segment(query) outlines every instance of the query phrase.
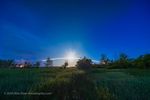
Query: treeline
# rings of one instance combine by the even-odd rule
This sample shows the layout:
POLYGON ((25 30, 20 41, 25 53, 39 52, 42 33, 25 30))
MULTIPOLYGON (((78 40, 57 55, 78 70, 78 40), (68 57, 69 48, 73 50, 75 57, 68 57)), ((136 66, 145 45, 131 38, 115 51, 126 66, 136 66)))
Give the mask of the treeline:
POLYGON ((84 58, 79 60, 77 63, 77 67, 81 69, 90 69, 91 67, 92 65, 92 67, 105 68, 115 69, 116 68, 120 69, 123 68, 140 68, 144 69, 146 68, 150 68, 150 54, 148 54, 142 55, 136 58, 130 58, 125 54, 123 53, 119 55, 118 59, 114 60, 109 59, 105 54, 102 54, 100 59, 100 63, 98 64, 93 64, 91 59, 89 59, 85 57, 84 58))
MULTIPOLYGON (((40 67, 41 63, 40 65, 40 61, 32 62, 28 60, 21 61, 19 62, 14 61, 16 60, 10 59, 6 60, 0 59, 0 68, 11 68, 15 67, 24 68, 39 67, 40 67)), ((53 67, 53 61, 48 57, 45 62, 44 64, 45 66, 43 67, 53 67)), ((64 64, 66 65, 62 65, 65 67, 67 66, 67 63, 64 64)))
POLYGON ((26 68, 35 67, 39 66, 39 62, 37 62, 34 64, 30 63, 32 62, 27 61, 23 63, 16 63, 13 59, 5 60, 0 59, 0 68, 11 68, 18 67, 22 67, 26 68))
POLYGON ((99 67, 114 68, 150 68, 150 54, 148 54, 142 55, 136 58, 129 58, 128 55, 127 55, 124 53, 123 53, 119 55, 118 59, 114 60, 110 60, 106 55, 102 55, 101 57, 101 61, 99 62, 101 62, 99 66, 99 67))
MULTIPOLYGON (((104 68, 120 68, 118 69, 125 68, 141 68, 143 69, 150 68, 150 54, 148 54, 142 55, 136 58, 130 58, 125 54, 123 53, 119 55, 118 59, 114 60, 110 59, 104 54, 101 55, 100 59, 100 63, 98 64, 93 64, 92 60, 85 57, 77 61, 76 67, 82 69, 89 69, 93 67, 104 68)), ((1 60, 0 58, 0 68, 6 67, 5 68, 17 67, 17 66, 21 67, 22 64, 18 65, 19 64, 16 64, 14 60, 1 60)), ((29 62, 25 62, 23 65, 23 67, 27 68, 32 67, 40 67, 40 62, 38 61, 33 64, 29 62)), ((52 66, 52 63, 49 58, 48 58, 45 64, 46 67, 52 66)), ((65 62, 63 66, 65 69, 67 65, 68 67, 68 62, 65 62)))
POLYGON ((14 60, 4 60, 0 59, 0 67, 14 67, 15 65, 15 64, 14 60))

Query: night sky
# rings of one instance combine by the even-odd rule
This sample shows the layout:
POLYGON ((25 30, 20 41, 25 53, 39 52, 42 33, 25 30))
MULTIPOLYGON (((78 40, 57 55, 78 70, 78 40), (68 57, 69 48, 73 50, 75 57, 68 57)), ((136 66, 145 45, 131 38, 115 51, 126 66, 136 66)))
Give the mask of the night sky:
POLYGON ((127 54, 131 57, 135 57, 142 54, 150 53, 150 4, 149 0, 0 0, 0 59, 22 59, 37 60, 42 59, 48 57, 62 57, 67 51, 72 50, 76 52, 80 56, 85 56, 89 57, 93 59, 99 59, 101 54, 107 54, 111 58, 115 58, 118 54, 123 52, 127 54))

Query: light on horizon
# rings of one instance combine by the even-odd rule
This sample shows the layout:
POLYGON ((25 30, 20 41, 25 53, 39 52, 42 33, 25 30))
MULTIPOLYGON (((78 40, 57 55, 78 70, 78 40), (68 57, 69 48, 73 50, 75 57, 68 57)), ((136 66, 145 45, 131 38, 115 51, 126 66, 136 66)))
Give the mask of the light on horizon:
POLYGON ((69 66, 68 64, 68 67, 75 66, 77 61, 77 59, 79 59, 77 56, 76 52, 74 51, 69 51, 66 53, 66 57, 65 57, 68 62, 69 66))

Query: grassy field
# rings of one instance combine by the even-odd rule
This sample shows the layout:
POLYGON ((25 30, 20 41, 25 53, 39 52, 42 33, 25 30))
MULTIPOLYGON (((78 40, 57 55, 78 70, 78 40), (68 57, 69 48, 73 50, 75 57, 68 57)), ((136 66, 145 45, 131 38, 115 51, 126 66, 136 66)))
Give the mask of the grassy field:
POLYGON ((0 90, 1 98, 9 100, 18 100, 23 99, 27 100, 32 99, 41 100, 72 100, 70 99, 77 100, 150 100, 150 70, 134 69, 100 69, 96 68, 89 72, 88 73, 74 68, 63 69, 59 68, 31 68, 29 69, 0 69, 0 90), (44 94, 35 94, 10 95, 6 95, 6 94, 11 92, 24 93, 46 93, 44 94))

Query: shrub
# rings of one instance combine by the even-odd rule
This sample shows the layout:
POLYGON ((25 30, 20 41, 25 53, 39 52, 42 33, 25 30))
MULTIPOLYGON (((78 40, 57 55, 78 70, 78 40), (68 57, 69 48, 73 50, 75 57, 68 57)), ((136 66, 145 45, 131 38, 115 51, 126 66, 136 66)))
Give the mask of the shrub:
POLYGON ((150 54, 146 54, 141 56, 140 56, 136 59, 135 59, 133 63, 134 67, 139 68, 150 68, 150 54))
POLYGON ((84 58, 77 61, 77 66, 76 64, 77 68, 85 70, 87 70, 91 69, 92 65, 92 63, 91 59, 89 59, 85 57, 84 58))
POLYGON ((132 63, 131 65, 131 61, 126 54, 122 53, 121 55, 120 53, 119 59, 116 59, 118 60, 111 62, 113 63, 109 64, 109 67, 107 68, 127 68, 131 67, 132 63))

